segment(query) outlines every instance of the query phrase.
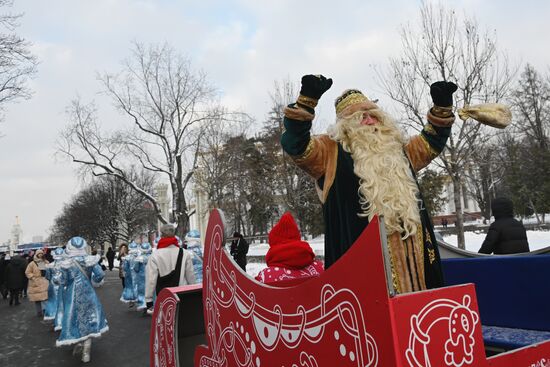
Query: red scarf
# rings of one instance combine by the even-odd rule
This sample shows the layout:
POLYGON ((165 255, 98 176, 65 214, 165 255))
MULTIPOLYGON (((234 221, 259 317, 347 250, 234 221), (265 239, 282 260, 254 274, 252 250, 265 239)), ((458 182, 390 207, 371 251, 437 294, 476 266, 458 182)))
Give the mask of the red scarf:
POLYGON ((157 246, 157 249, 160 249, 168 247, 172 245, 175 245, 179 247, 178 239, 175 237, 166 237, 160 239, 157 246))
POLYGON ((308 243, 304 241, 293 241, 291 242, 284 243, 271 246, 266 255, 266 262, 269 267, 277 266, 292 269, 301 269, 312 264, 314 260, 315 255, 312 249, 308 243))

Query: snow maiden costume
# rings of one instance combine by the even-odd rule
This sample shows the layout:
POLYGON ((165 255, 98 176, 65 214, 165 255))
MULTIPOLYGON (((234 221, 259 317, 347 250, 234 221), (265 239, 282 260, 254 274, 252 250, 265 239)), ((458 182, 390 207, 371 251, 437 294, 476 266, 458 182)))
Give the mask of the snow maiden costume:
POLYGON ((152 252, 152 246, 148 243, 143 243, 139 245, 139 252, 138 256, 136 256, 132 270, 135 275, 131 278, 135 280, 135 286, 137 297, 137 310, 142 310, 146 308, 145 295, 145 288, 146 282, 145 275, 145 271, 148 259, 152 252))
POLYGON ((125 275, 125 282, 122 294, 120 300, 125 303, 129 303, 131 308, 137 300, 137 284, 135 284, 136 275, 133 270, 134 264, 139 251, 137 243, 131 242, 128 246, 128 254, 124 258, 122 264, 118 265, 123 267, 123 271, 125 275))
POLYGON ((90 362, 91 338, 100 336, 109 329, 102 306, 92 286, 99 286, 103 284, 104 273, 99 264, 99 255, 91 256, 86 253, 87 243, 82 237, 73 237, 67 244, 68 259, 62 260, 59 266, 60 270, 59 274, 55 279, 60 286, 65 288, 63 292, 63 312, 61 333, 55 345, 57 346, 78 344, 75 348, 75 353, 82 347, 82 362, 90 362))
POLYGON ((192 257, 194 271, 197 284, 198 283, 202 283, 203 260, 202 247, 200 237, 200 233, 196 230, 192 230, 187 233, 185 238, 187 245, 187 249, 194 254, 193 259, 192 257))
MULTIPOLYGON (((59 328, 56 328, 58 324, 54 322, 54 330, 60 330, 60 324, 61 318, 57 317, 58 309, 58 305, 63 303, 62 302, 58 302, 60 298, 59 293, 61 287, 53 282, 53 277, 54 279, 56 273, 60 271, 58 266, 60 262, 66 257, 65 252, 63 248, 56 248, 52 253, 54 261, 46 266, 45 277, 49 280, 48 295, 48 299, 45 303, 44 310, 44 320, 59 320, 59 324, 59 328)), ((62 306, 60 309, 62 315, 62 306)))
POLYGON ((438 250, 431 221, 423 203, 415 177, 416 172, 427 166, 444 148, 454 120, 452 95, 457 88, 455 84, 443 81, 431 84, 430 91, 434 105, 427 114, 427 122, 420 134, 406 141, 390 117, 358 90, 346 90, 335 102, 337 122, 327 134, 312 137, 310 133, 316 105, 322 94, 330 88, 332 80, 318 75, 307 75, 302 78, 302 85, 297 102, 288 106, 285 110, 284 124, 286 129, 281 138, 282 147, 298 166, 313 177, 322 204, 325 227, 325 268, 329 267, 342 256, 360 235, 374 215, 384 215, 391 265, 394 290, 399 293, 403 293, 444 286, 438 250))

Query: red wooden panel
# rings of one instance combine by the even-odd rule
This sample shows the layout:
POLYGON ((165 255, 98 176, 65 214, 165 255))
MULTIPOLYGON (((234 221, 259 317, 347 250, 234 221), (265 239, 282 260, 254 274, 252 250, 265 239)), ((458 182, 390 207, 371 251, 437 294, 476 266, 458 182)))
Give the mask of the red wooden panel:
POLYGON ((240 366, 254 367, 289 366, 311 367, 332 366, 395 366, 395 361, 387 293, 382 261, 378 220, 374 219, 352 248, 335 264, 320 276, 297 285, 281 288, 259 283, 245 275, 228 257, 222 247, 224 242, 222 218, 217 211, 212 211, 205 239, 203 302, 208 343, 208 348, 198 348, 195 357, 195 365, 203 367, 240 366))

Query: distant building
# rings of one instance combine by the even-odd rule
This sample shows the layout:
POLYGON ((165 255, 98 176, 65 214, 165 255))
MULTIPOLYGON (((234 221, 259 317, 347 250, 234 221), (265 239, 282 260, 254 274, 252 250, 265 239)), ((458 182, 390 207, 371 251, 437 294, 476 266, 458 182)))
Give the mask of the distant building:
POLYGON ((14 218, 16 219, 16 223, 12 226, 11 235, 12 235, 10 243, 10 250, 9 248, 10 253, 12 253, 17 250, 18 245, 22 242, 23 233, 22 228, 19 222, 19 217, 17 216, 14 218))
POLYGON ((35 243, 39 243, 44 241, 43 236, 37 235, 32 237, 32 242, 35 243))

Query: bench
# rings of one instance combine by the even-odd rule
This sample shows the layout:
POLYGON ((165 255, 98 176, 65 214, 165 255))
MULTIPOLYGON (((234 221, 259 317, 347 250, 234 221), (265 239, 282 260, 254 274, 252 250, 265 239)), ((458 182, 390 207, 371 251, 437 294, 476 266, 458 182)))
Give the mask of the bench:
POLYGON ((441 260, 447 286, 469 283, 475 284, 486 349, 491 352, 500 352, 515 349, 545 341, 550 339, 550 256, 546 255, 536 256, 494 256, 462 259, 458 258, 441 260))

